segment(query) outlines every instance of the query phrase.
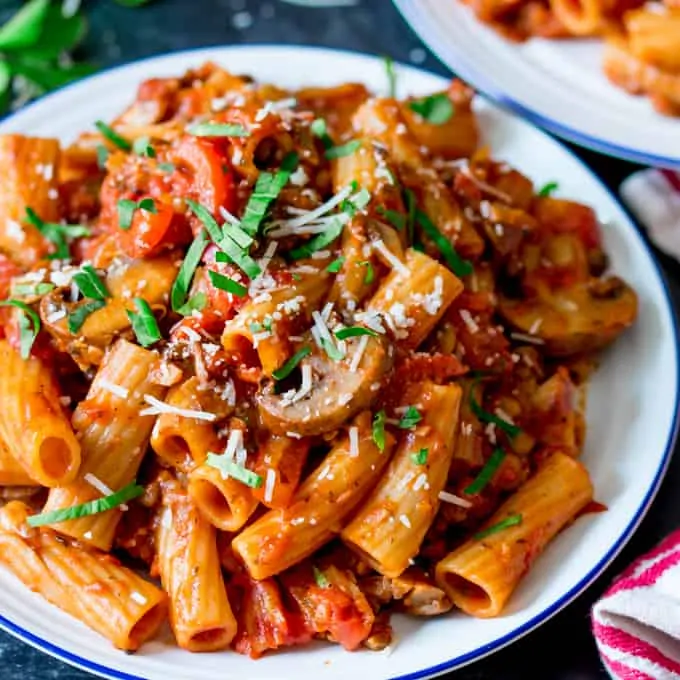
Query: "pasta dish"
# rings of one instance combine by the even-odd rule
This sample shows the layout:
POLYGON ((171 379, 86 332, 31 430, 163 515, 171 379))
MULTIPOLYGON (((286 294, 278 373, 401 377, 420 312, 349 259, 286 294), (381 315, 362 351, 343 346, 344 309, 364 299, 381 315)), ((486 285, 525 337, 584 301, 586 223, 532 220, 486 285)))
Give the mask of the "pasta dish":
POLYGON ((503 2, 491 0, 461 0, 472 7, 477 18, 493 27, 508 39, 521 41, 533 36, 551 39, 603 37, 605 41, 603 61, 603 71, 611 82, 634 95, 647 96, 656 110, 665 115, 680 116, 680 3, 676 0, 664 0, 649 2, 641 0, 514 0, 503 2))
POLYGON ((292 91, 231 73, 210 62, 177 78, 153 78, 142 83, 132 104, 111 122, 96 121, 71 144, 19 134, 0 135, 0 322, 0 563, 32 590, 126 651, 136 651, 168 619, 178 646, 194 653, 230 649, 252 656, 317 639, 376 650, 389 646, 393 611, 429 618, 456 609, 475 617, 497 617, 534 561, 557 533, 584 514, 600 510, 583 463, 585 386, 601 351, 636 320, 637 294, 621 279, 609 273, 597 217, 588 206, 558 196, 555 181, 540 187, 480 146, 471 90, 456 80, 443 92, 400 100, 394 97, 394 71, 388 61, 389 97, 375 97, 360 83, 292 91))

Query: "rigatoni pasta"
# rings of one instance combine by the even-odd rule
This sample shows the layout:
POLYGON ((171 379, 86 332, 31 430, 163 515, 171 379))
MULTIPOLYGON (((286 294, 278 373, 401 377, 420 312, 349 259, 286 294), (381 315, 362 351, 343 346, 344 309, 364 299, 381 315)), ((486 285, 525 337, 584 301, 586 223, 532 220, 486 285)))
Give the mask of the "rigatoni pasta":
MULTIPOLYGON (((20 222, 0 221, 0 499, 25 498, 0 508, 0 562, 28 586, 126 651, 136 649, 168 619, 178 647, 195 653, 231 649, 255 658, 270 651, 320 638, 349 648, 381 649, 391 642, 390 614, 396 610, 420 616, 442 615, 454 606, 476 617, 498 616, 529 566, 555 534, 588 509, 594 490, 579 457, 584 443, 583 394, 597 351, 615 340, 637 317, 637 295, 622 279, 601 273, 606 257, 595 212, 573 201, 555 198, 478 145, 472 93, 457 80, 444 92, 401 100, 373 96, 360 83, 296 91, 254 82, 208 63, 178 78, 154 78, 142 84, 136 101, 111 124, 99 121, 65 150, 53 141, 0 135, 0 161, 12 164, 0 209, 20 222), (56 171, 23 167, 32 149, 56 165, 56 171), (83 212, 83 197, 74 186, 99 187, 83 212), (97 144, 109 152, 104 170, 96 167, 97 144)), ((635 55, 674 68, 671 53, 648 45, 648 17, 636 17, 635 55)), ((496 17, 500 8, 485 0, 485 11, 496 17)))

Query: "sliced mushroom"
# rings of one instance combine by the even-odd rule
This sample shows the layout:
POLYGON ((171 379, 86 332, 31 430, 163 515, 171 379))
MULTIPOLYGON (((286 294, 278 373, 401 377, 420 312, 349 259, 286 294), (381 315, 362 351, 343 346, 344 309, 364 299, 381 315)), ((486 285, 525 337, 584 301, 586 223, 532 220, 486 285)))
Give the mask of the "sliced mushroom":
POLYGON ((393 363, 385 339, 381 337, 364 336, 346 341, 347 349, 344 359, 336 362, 319 350, 300 361, 299 369, 302 375, 311 374, 311 386, 302 397, 300 389, 276 394, 274 383, 265 386, 257 398, 260 417, 264 425, 274 433, 283 434, 293 431, 302 435, 317 435, 334 430, 361 410, 368 408, 378 394, 381 380, 393 363), (352 363, 360 344, 366 346, 356 369, 352 363))
POLYGON ((168 295, 177 272, 177 267, 171 254, 163 257, 143 260, 122 260, 109 271, 105 281, 111 296, 102 307, 94 310, 88 315, 77 332, 73 334, 69 329, 68 318, 76 310, 84 305, 91 304, 92 300, 69 301, 70 287, 60 287, 43 297, 40 304, 40 315, 45 327, 63 351, 69 353, 83 370, 100 363, 104 351, 111 343, 114 337, 130 328, 130 322, 125 310, 134 308, 131 301, 135 297, 142 297, 153 307, 167 303, 168 295))
POLYGON ((543 342, 545 353, 552 356, 567 356, 599 349, 611 343, 619 334, 633 323, 637 315, 637 295, 624 281, 617 277, 607 277, 555 291, 536 299, 520 300, 500 296, 498 311, 502 317, 519 332, 535 337, 537 342, 543 342))

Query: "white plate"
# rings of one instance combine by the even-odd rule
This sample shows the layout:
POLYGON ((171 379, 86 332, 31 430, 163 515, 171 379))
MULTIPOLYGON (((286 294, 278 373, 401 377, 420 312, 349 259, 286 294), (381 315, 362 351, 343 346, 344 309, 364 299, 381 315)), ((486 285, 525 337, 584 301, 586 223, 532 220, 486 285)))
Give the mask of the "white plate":
MULTIPOLYGON (((539 184, 557 178, 562 195, 574 196, 595 207, 604 223, 605 242, 617 272, 623 273, 640 295, 640 319, 636 326, 614 345, 593 381, 589 394, 588 435, 584 459, 594 479, 598 500, 610 507, 607 513, 586 515, 557 538, 520 586, 503 616, 490 620, 476 620, 457 613, 427 621, 395 617, 397 643, 391 653, 345 652, 337 646, 322 644, 272 654, 256 662, 233 653, 191 655, 161 641, 151 642, 133 657, 114 650, 109 643, 30 592, 5 571, 0 569, 0 626, 29 643, 72 664, 111 678, 166 680, 281 680, 288 678, 315 680, 358 678, 420 678, 455 668, 493 652, 539 625, 571 601, 604 569, 632 534, 650 504, 666 469, 675 436, 678 381, 677 342, 669 299, 652 257, 628 218, 607 191, 574 156, 542 132, 480 100, 479 115, 484 137, 497 156, 524 170, 539 184)), ((111 118, 130 101, 141 79, 178 73, 212 59, 236 71, 290 86, 362 81, 379 91, 386 81, 382 63, 375 58, 328 50, 293 47, 233 47, 186 52, 139 62, 99 74, 40 100, 0 125, 0 132, 18 131, 68 140, 100 118, 111 118)), ((399 87, 404 92, 425 93, 442 86, 442 79, 412 68, 398 67, 399 87)))
POLYGON ((600 152, 653 166, 680 167, 680 118, 672 118, 656 113, 646 98, 632 96, 609 82, 602 71, 603 41, 595 39, 557 40, 531 39, 522 44, 508 41, 476 19, 471 9, 457 0, 393 0, 406 20, 442 61, 461 77, 493 100, 528 120, 580 145, 600 152))

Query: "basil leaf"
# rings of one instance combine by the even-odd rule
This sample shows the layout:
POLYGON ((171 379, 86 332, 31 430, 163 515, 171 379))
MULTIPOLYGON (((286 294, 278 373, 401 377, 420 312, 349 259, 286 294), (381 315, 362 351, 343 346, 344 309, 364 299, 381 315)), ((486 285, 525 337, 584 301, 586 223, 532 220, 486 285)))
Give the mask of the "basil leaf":
POLYGON ((133 300, 138 312, 126 310, 127 315, 131 323, 133 331, 140 345, 144 347, 148 347, 162 338, 156 319, 148 303, 143 298, 134 298, 133 300))
POLYGON ((380 451, 384 452, 386 443, 385 438, 385 427, 386 415, 384 410, 380 410, 375 415, 372 424, 372 436, 373 440, 380 451))
POLYGON ((185 305, 187 298, 196 269, 200 261, 208 243, 208 238, 206 232, 202 230, 190 245, 171 290, 171 307, 173 311, 187 315, 180 311, 185 305))
POLYGON ((290 375, 300 362, 303 359, 311 353, 311 347, 305 346, 299 350, 289 359, 285 363, 282 367, 272 372, 272 376, 275 380, 279 381, 284 379, 290 375))
POLYGON ((235 479, 252 488, 257 488, 261 487, 263 483, 263 479, 260 475, 255 473, 241 465, 238 464, 224 454, 220 455, 210 452, 207 455, 206 464, 220 471, 224 480, 228 477, 235 479))
POLYGON ((79 331, 86 320, 91 314, 101 308, 105 307, 106 303, 102 300, 92 300, 92 301, 81 303, 74 311, 69 314, 67 324, 69 332, 73 334, 77 333, 79 331))
POLYGON ((207 297, 205 293, 199 292, 187 300, 186 303, 177 308, 175 311, 182 316, 189 316, 195 311, 201 312, 205 307, 207 303, 207 297))
POLYGON ((408 408, 398 423, 398 427, 402 429, 409 429, 413 427, 421 421, 422 417, 417 409, 413 406, 409 406, 408 408))
POLYGON ((83 295, 96 300, 102 300, 111 296, 105 284, 91 265, 83 265, 81 272, 76 273, 73 277, 74 281, 83 295))
POLYGON ((50 0, 30 0, 19 9, 0 29, 0 50, 8 50, 29 47, 37 43, 39 37, 50 6, 50 0))
POLYGON ((497 523, 478 532, 473 537, 475 540, 480 540, 510 527, 519 525, 522 523, 523 519, 521 514, 514 514, 497 523))
POLYGON ((455 112, 455 107, 446 93, 438 93, 409 102, 409 108, 428 122, 435 125, 442 125, 449 121, 455 112))
POLYGON ((491 480, 507 455, 501 447, 496 447, 482 469, 473 482, 464 489, 464 494, 473 495, 480 493, 491 480))
POLYGON ((461 277, 467 276, 473 272, 473 267, 471 262, 460 257, 446 237, 442 234, 436 226, 424 212, 416 209, 416 217, 418 222, 425 233, 433 242, 442 255, 446 263, 456 276, 461 277))
POLYGON ((330 273, 338 273, 342 268, 345 261, 345 256, 340 256, 326 267, 326 271, 330 273))
POLYGON ((10 300, 0 301, 0 306, 11 306, 18 309, 20 313, 18 321, 20 332, 20 356, 25 360, 29 358, 32 347, 39 332, 41 327, 40 317, 32 308, 22 301, 11 299, 10 300))
POLYGON ((548 197, 552 195, 554 191, 555 191, 559 188, 559 184, 555 181, 551 181, 542 186, 538 192, 538 196, 543 197, 548 197))
POLYGON ((353 326, 340 329, 335 331, 335 335, 339 340, 344 340, 348 338, 368 335, 371 336, 376 336, 379 334, 375 331, 361 326, 353 326))
POLYGON ((294 260, 311 257, 312 253, 323 249, 337 239, 342 233, 344 226, 341 220, 337 219, 331 221, 329 226, 325 232, 318 234, 304 244, 290 251, 289 254, 290 258, 294 260))
POLYGON ((133 482, 113 494, 78 505, 28 517, 27 522, 31 527, 35 527, 57 523, 97 514, 113 509, 131 500, 140 496, 144 493, 144 487, 140 486, 133 482))
POLYGON ((194 125, 190 125, 187 129, 187 133, 200 137, 248 137, 251 133, 243 125, 237 124, 203 123, 199 123, 194 125))
POLYGON ((324 573, 314 565, 313 568, 313 573, 316 585, 322 588, 326 588, 330 587, 330 583, 324 573))
POLYGON ((361 146, 361 140, 352 140, 342 145, 334 146, 326 149, 325 156, 328 160, 336 159, 354 154, 361 146))
POLYGON ((126 139, 120 135, 103 121, 99 120, 95 122, 95 126, 104 137, 115 146, 124 151, 132 151, 132 144, 126 139))
POLYGON ((156 153, 153 147, 150 142, 150 136, 143 136, 134 140, 132 147, 134 153, 141 156, 145 156, 151 158, 155 158, 156 153))
POLYGON ((215 271, 209 270, 208 273, 209 278, 212 284, 217 288, 239 297, 243 297, 248 293, 248 288, 228 277, 215 271))
POLYGON ((429 449, 427 448, 421 448, 418 452, 411 454, 411 460, 417 465, 425 465, 428 459, 429 449))

